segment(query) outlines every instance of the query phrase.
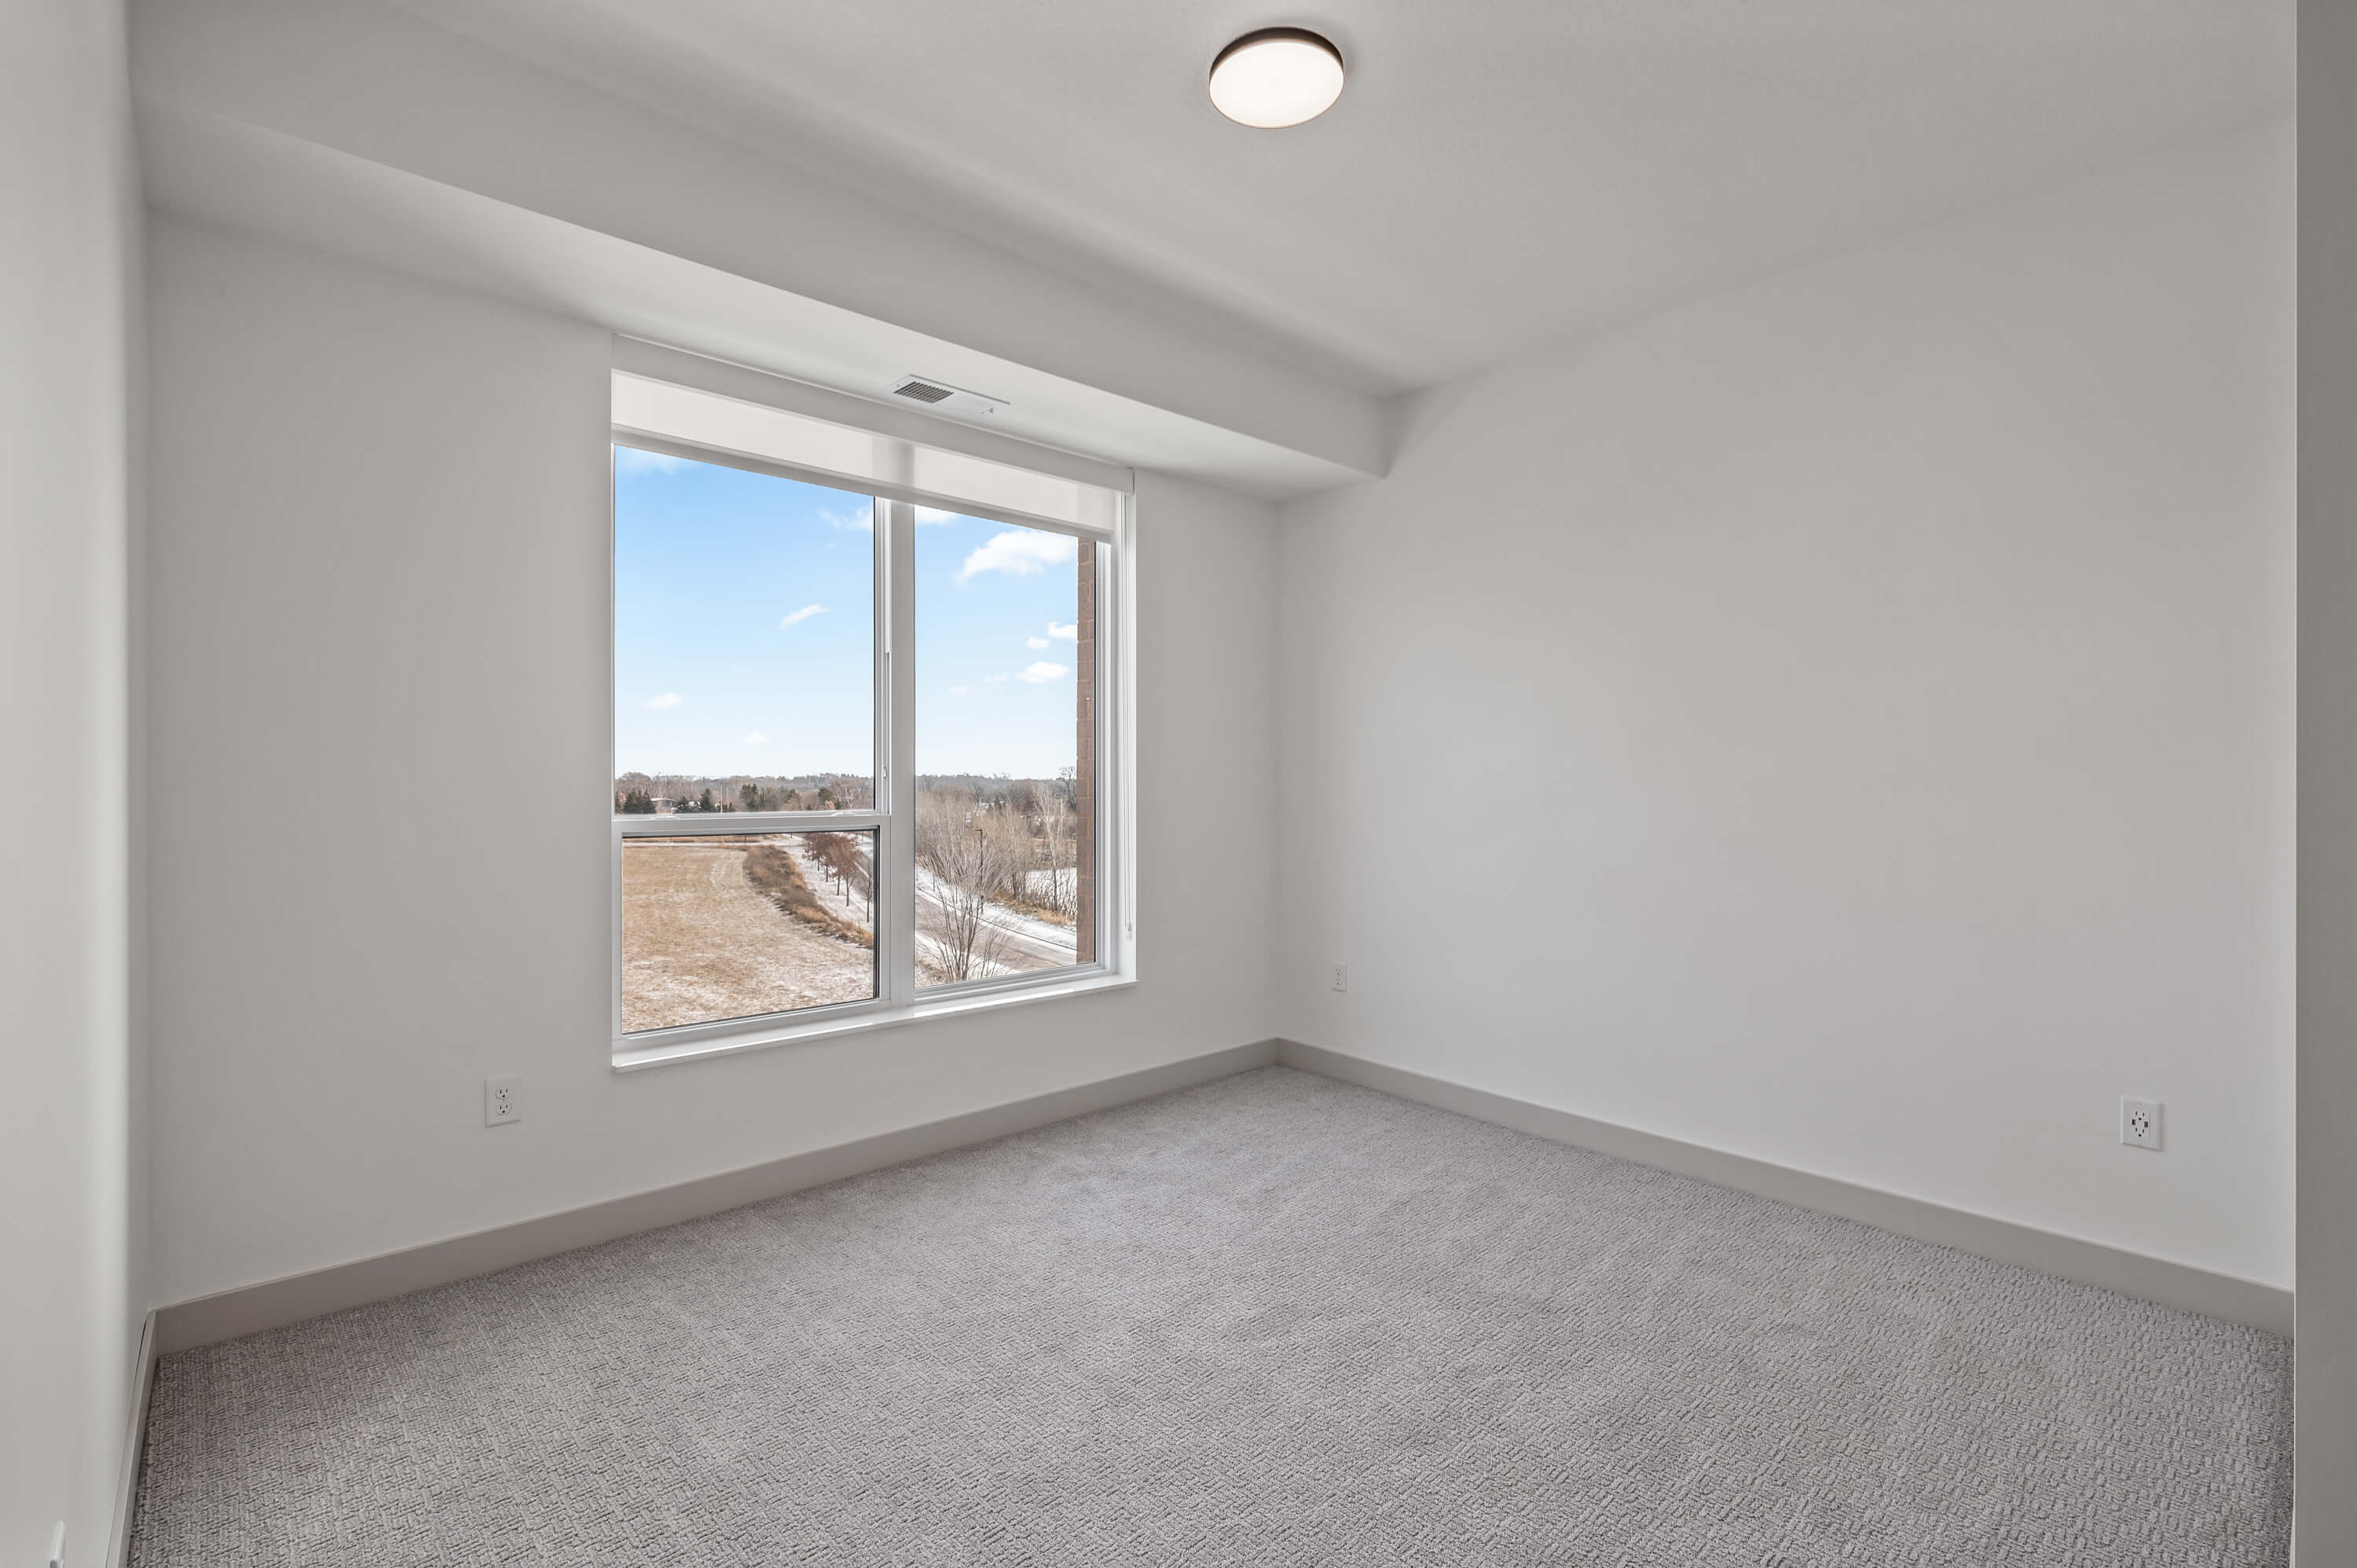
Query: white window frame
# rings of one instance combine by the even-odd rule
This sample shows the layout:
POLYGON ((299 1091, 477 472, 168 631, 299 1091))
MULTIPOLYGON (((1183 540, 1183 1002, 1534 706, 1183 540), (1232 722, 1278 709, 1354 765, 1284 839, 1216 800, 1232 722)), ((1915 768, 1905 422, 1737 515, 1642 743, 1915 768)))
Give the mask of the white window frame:
MULTIPOLYGON (((620 1071, 1113 989, 1135 983, 1134 785, 1134 497, 1118 493, 1103 527, 1051 519, 928 492, 895 480, 913 473, 917 442, 876 433, 877 478, 870 482, 617 425, 612 444, 868 496, 874 510, 875 807, 869 810, 611 817, 610 847, 612 1062, 620 1071), (914 833, 917 785, 914 659, 895 656, 913 637, 915 509, 920 505, 1096 542, 1096 955, 1089 964, 916 989, 914 833), (871 999, 626 1034, 622 1027, 622 854, 628 838, 814 831, 875 832, 877 996, 871 999)), ((609 603, 608 724, 613 712, 612 618, 609 603)))

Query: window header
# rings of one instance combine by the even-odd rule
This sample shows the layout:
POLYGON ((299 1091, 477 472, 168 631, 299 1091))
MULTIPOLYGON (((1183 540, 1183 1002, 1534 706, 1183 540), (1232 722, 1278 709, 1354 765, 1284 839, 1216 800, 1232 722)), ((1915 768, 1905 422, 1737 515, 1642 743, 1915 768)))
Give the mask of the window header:
POLYGON ((613 374, 613 418, 618 438, 630 445, 635 435, 658 451, 674 444, 706 453, 742 457, 858 490, 987 516, 1046 524, 1063 532, 1106 535, 1114 529, 1120 490, 885 435, 771 405, 618 370, 613 374))

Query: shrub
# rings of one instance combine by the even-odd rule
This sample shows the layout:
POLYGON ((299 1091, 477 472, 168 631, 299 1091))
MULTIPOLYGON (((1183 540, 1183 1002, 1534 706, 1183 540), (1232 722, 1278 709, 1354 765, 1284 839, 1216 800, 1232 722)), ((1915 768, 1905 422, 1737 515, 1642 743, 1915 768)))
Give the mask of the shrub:
POLYGON ((813 895, 791 854, 775 843, 762 843, 750 847, 744 859, 744 870, 748 883, 783 914, 840 940, 873 948, 873 934, 834 915, 813 895))

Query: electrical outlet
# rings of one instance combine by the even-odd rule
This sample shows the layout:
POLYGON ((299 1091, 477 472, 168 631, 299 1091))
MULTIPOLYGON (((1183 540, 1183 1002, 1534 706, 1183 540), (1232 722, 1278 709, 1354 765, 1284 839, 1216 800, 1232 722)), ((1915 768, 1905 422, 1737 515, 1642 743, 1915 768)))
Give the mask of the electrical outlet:
POLYGON ((484 1125, 494 1126, 518 1122, 522 1115, 522 1077, 487 1079, 484 1083, 484 1125))
POLYGON ((2123 1097, 2120 1107, 2120 1140, 2123 1144, 2155 1150, 2161 1149, 2161 1102, 2123 1097))
POLYGON ((1336 993, 1347 992, 1349 988, 1349 963, 1343 961, 1334 961, 1331 965, 1330 987, 1336 993))

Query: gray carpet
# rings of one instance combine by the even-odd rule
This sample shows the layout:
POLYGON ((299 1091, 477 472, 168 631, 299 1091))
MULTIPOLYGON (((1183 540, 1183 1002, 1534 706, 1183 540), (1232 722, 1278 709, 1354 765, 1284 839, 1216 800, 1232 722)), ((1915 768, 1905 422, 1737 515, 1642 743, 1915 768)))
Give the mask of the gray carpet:
POLYGON ((748 1208, 163 1361, 153 1403, 134 1564, 1565 1564, 1614 1568, 2284 1563, 2289 1515, 2289 1347, 2270 1336, 2023 1272, 1278 1068, 748 1208))

